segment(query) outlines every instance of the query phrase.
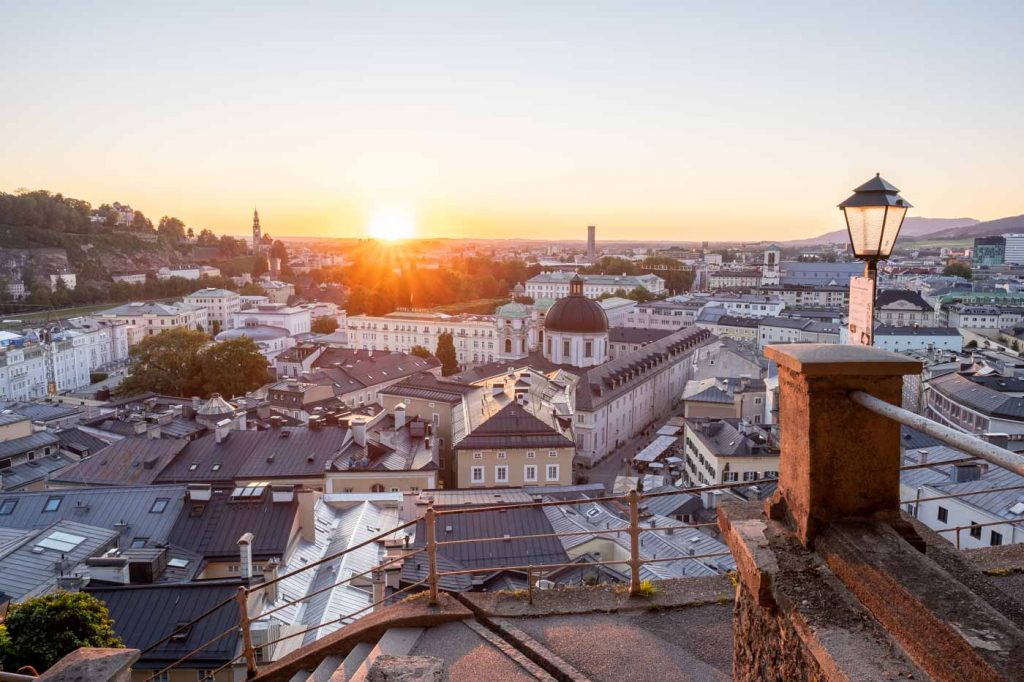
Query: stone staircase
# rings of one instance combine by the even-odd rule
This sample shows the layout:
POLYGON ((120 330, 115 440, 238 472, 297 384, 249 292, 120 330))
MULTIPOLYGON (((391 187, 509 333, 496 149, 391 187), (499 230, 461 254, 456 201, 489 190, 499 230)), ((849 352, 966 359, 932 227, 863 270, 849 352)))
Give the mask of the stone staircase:
POLYGON ((424 632, 423 628, 400 627, 387 630, 375 644, 364 642, 357 644, 346 656, 332 655, 325 656, 318 666, 313 671, 299 671, 291 677, 290 682, 364 682, 375 661, 382 656, 408 657, 424 632))

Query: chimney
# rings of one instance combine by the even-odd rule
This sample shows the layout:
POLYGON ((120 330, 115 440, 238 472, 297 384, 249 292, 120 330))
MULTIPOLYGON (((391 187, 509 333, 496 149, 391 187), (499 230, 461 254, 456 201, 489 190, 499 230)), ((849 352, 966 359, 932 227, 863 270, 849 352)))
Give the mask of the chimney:
POLYGON ((126 549, 127 547, 126 536, 130 527, 131 526, 122 519, 113 526, 118 533, 117 540, 117 549, 126 549))
POLYGON ((311 490, 305 489, 298 492, 296 496, 298 501, 298 514, 300 526, 300 535, 302 539, 308 542, 316 542, 316 522, 315 509, 317 501, 322 497, 322 494, 311 490))
POLYGON ((250 580, 253 574, 252 557, 252 544, 254 536, 251 532, 247 532, 240 537, 237 542, 240 554, 239 561, 240 577, 244 580, 250 580))
MULTIPOLYGON (((275 556, 265 563, 263 573, 264 581, 268 583, 274 581, 278 576, 278 571, 280 567, 280 562, 275 556)), ((278 596, 278 589, 279 583, 274 583, 264 588, 265 595, 269 603, 276 603, 278 596)))
POLYGON ((352 432, 353 439, 358 447, 366 447, 366 439, 367 421, 365 417, 359 416, 353 416, 350 420, 350 428, 352 432))
POLYGON ((80 592, 86 583, 86 580, 83 576, 75 574, 76 575, 60 575, 57 579, 58 587, 66 592, 80 592))
POLYGON ((215 439, 217 444, 224 442, 228 437, 232 421, 229 419, 224 419, 216 423, 215 434, 215 439))
POLYGON ((982 436, 984 440, 996 446, 1004 449, 1008 449, 1009 439, 1009 435, 1005 433, 987 433, 982 436))
POLYGON ((404 427, 406 423, 406 406, 404 402, 399 402, 394 409, 394 422, 396 431, 404 427))
POLYGON ((133 423, 133 431, 135 435, 140 435, 145 434, 148 428, 148 424, 144 421, 140 420, 133 423))
POLYGON ((201 408, 201 399, 198 397, 192 397, 192 401, 191 406, 193 411, 196 412, 201 408))
POLYGON ((151 439, 159 439, 161 436, 161 428, 159 424, 150 427, 147 431, 147 437, 151 439))
POLYGON ((372 591, 372 601, 375 605, 374 610, 384 607, 383 601, 385 594, 385 588, 384 571, 378 568, 371 571, 372 591))

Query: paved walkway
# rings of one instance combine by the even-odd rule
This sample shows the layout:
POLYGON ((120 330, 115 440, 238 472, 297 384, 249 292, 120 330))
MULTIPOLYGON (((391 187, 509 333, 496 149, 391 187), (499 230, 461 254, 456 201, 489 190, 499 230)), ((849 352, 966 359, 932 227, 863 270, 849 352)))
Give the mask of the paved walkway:
POLYGON ((682 413, 682 403, 678 408, 656 422, 656 427, 651 429, 646 435, 642 434, 627 441, 591 469, 581 469, 578 473, 587 477, 590 483, 599 483, 604 484, 607 490, 611 493, 616 477, 620 475, 635 475, 635 471, 628 464, 636 454, 654 439, 657 428, 664 424, 668 419, 682 413), (624 457, 628 463, 623 463, 624 457))

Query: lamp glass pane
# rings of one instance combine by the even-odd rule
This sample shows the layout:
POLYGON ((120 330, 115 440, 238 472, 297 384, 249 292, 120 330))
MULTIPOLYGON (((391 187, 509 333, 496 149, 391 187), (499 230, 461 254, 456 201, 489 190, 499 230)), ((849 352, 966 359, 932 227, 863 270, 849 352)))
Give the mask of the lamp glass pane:
POLYGON ((907 211, 907 207, 893 206, 889 206, 886 214, 883 237, 879 256, 886 259, 890 256, 904 218, 907 211))
POLYGON ((854 253, 858 257, 878 257, 880 253, 880 247, 883 241, 883 233, 885 226, 886 206, 868 206, 866 207, 848 207, 844 208, 854 253))

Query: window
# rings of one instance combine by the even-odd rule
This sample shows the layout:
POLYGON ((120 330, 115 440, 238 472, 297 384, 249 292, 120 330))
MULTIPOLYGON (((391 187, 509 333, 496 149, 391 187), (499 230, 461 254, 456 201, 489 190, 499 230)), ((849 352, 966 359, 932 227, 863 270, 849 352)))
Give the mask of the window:
POLYGON ((59 531, 55 531, 38 543, 36 547, 50 549, 64 553, 69 552, 85 541, 85 537, 59 531))
POLYGON ((131 541, 130 548, 145 548, 149 538, 145 537, 136 537, 131 541))
POLYGON ((559 472, 560 466, 556 464, 549 464, 546 468, 546 481, 559 481, 559 472))
POLYGON ((563 356, 568 356, 570 353, 570 341, 566 338, 563 342, 563 350, 562 352, 563 356))
POLYGON ((495 483, 508 483, 508 469, 507 465, 500 465, 495 467, 495 483))
POLYGON ((167 506, 169 502, 169 498, 157 498, 154 502, 150 510, 150 513, 163 513, 167 506))
POLYGON ((738 482, 738 472, 724 472, 723 477, 723 482, 738 482))
POLYGON ((743 473, 743 480, 744 482, 757 480, 758 476, 757 471, 748 471, 743 473))
POLYGON ((948 511, 946 508, 939 506, 937 510, 937 518, 939 522, 946 523, 948 519, 948 511))
POLYGON ((507 459, 507 452, 503 451, 499 451, 497 455, 498 460, 499 459, 507 459))
POLYGON ((482 452, 473 452, 473 458, 477 460, 483 459, 482 458, 482 452))
POLYGON ((480 466, 471 467, 471 481, 474 483, 484 483, 484 467, 480 466))
POLYGON ((0 515, 11 515, 17 504, 17 500, 13 499, 7 499, 0 502, 0 515))
POLYGON ((558 454, 556 450, 549 450, 548 454, 549 458, 553 458, 557 457, 558 454))
POLYGON ((199 464, 198 462, 193 462, 188 466, 189 471, 194 471, 198 468, 199 464))
POLYGON ((150 682, 169 682, 170 678, 169 677, 169 672, 165 671, 156 675, 149 679, 150 682))
POLYGON ((980 525, 972 521, 970 529, 970 537, 977 539, 981 539, 982 533, 982 529, 980 525))
POLYGON ((527 458, 532 459, 536 457, 536 455, 535 451, 527 451, 527 458))
POLYGON ((524 482, 537 482, 537 465, 526 465, 524 468, 524 482))
POLYGON ((53 512, 58 510, 61 504, 63 497, 49 497, 46 502, 44 508, 43 512, 53 512))
POLYGON ((587 359, 593 357, 593 342, 588 340, 584 345, 584 355, 587 359))
POLYGON ((0 470, 11 468, 12 464, 12 458, 5 458, 0 460, 0 470))

